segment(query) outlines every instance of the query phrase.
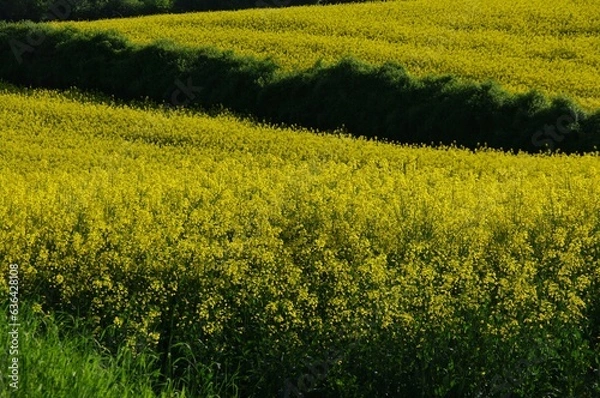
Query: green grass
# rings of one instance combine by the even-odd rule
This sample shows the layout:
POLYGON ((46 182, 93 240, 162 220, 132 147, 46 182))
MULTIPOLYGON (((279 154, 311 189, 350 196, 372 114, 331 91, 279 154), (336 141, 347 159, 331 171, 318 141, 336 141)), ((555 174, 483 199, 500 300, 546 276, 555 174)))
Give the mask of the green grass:
POLYGON ((161 376, 158 356, 147 349, 137 353, 125 346, 118 347, 113 353, 90 337, 92 334, 88 327, 72 317, 44 314, 40 311, 33 311, 22 304, 20 316, 18 359, 19 369, 18 390, 11 386, 12 380, 4 373, 13 359, 9 352, 9 333, 12 329, 7 316, 0 317, 0 331, 6 343, 0 361, 3 371, 3 376, 0 382, 0 397, 12 397, 35 398, 39 397, 58 398, 83 398, 90 397, 115 398, 194 397, 199 396, 206 397, 237 396, 235 386, 229 381, 218 385, 214 383, 212 367, 188 363, 184 377, 175 383, 170 378, 161 376), (227 395, 222 394, 227 388, 227 395))

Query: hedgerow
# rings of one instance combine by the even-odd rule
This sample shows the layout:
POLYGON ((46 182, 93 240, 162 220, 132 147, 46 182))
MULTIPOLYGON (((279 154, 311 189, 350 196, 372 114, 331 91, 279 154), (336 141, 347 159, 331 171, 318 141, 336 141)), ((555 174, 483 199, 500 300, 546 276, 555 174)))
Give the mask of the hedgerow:
POLYGON ((310 5, 366 1, 364 0, 0 0, 0 21, 9 21, 13 22, 27 20, 38 22, 52 20, 91 20, 107 18, 118 18, 171 12, 180 13, 195 11, 234 10, 253 8, 276 8, 301 5, 310 5))

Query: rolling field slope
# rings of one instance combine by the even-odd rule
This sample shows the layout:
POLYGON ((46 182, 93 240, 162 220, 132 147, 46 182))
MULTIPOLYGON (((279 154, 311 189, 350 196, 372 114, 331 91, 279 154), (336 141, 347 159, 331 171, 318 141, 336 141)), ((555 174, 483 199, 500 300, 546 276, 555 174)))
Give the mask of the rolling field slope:
POLYGON ((194 358, 238 371, 241 396, 276 396, 303 374, 298 364, 319 360, 329 363, 316 388, 321 396, 382 396, 401 392, 408 395, 487 394, 492 397, 506 391, 505 380, 518 380, 509 390, 521 396, 543 395, 551 391, 584 397, 600 391, 594 370, 599 357, 600 281, 600 161, 597 156, 516 156, 502 153, 403 147, 256 125, 227 116, 212 117, 169 111, 109 105, 81 95, 2 88, 0 97, 0 145, 0 257, 3 265, 18 263, 23 273, 22 299, 38 299, 45 309, 76 309, 102 330, 110 326, 133 347, 149 345, 163 354, 186 355, 176 343, 190 344, 194 358), (513 375, 506 370, 518 368, 524 360, 528 370, 513 375))
POLYGON ((116 29, 137 42, 148 43, 160 39, 168 39, 190 46, 211 46, 259 57, 270 57, 287 69, 297 69, 311 66, 320 59, 329 64, 348 54, 377 65, 390 60, 397 61, 419 76, 433 74, 452 74, 482 81, 493 79, 510 89, 518 91, 537 89, 547 94, 569 96, 588 109, 600 109, 600 14, 596 0, 418 0, 314 7, 304 7, 154 16, 140 18, 74 23, 80 29, 116 29))

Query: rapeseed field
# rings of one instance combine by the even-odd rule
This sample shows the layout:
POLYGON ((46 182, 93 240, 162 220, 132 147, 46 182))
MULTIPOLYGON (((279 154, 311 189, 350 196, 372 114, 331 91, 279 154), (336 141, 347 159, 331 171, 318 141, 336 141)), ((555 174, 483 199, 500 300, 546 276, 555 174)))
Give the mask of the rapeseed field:
MULTIPOLYGON (((240 396, 269 396, 315 392, 322 396, 502 396, 510 392, 517 396, 594 396, 599 393, 600 328, 600 161, 598 156, 526 155, 483 150, 472 152, 458 149, 401 146, 257 124, 226 114, 211 116, 147 105, 122 105, 81 93, 18 89, 3 85, 0 96, 0 192, 0 257, 3 267, 17 263, 22 273, 21 297, 29 297, 40 311, 76 309, 91 320, 99 337, 108 328, 134 351, 149 347, 169 358, 186 358, 205 365, 218 364, 217 381, 236 371, 240 396)), ((184 368, 179 361, 169 368, 173 377, 180 375, 184 368)), ((1 291, 9 290, 2 278, 1 291)))

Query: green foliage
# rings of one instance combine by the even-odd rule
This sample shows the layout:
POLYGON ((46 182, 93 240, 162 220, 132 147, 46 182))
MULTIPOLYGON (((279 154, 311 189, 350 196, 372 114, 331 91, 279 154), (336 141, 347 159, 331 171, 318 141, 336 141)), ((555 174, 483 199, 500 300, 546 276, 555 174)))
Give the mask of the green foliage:
POLYGON ((53 2, 50 0, 0 0, 0 21, 3 20, 15 21, 27 19, 34 20, 41 20, 53 2))
MULTIPOLYGON (((35 22, 50 20, 91 20, 105 18, 125 17, 170 12, 179 12, 241 9, 263 7, 277 7, 314 4, 326 4, 317 0, 0 0, 0 21, 13 21, 30 20, 35 22)), ((329 3, 356 2, 365 0, 337 0, 329 3)))

